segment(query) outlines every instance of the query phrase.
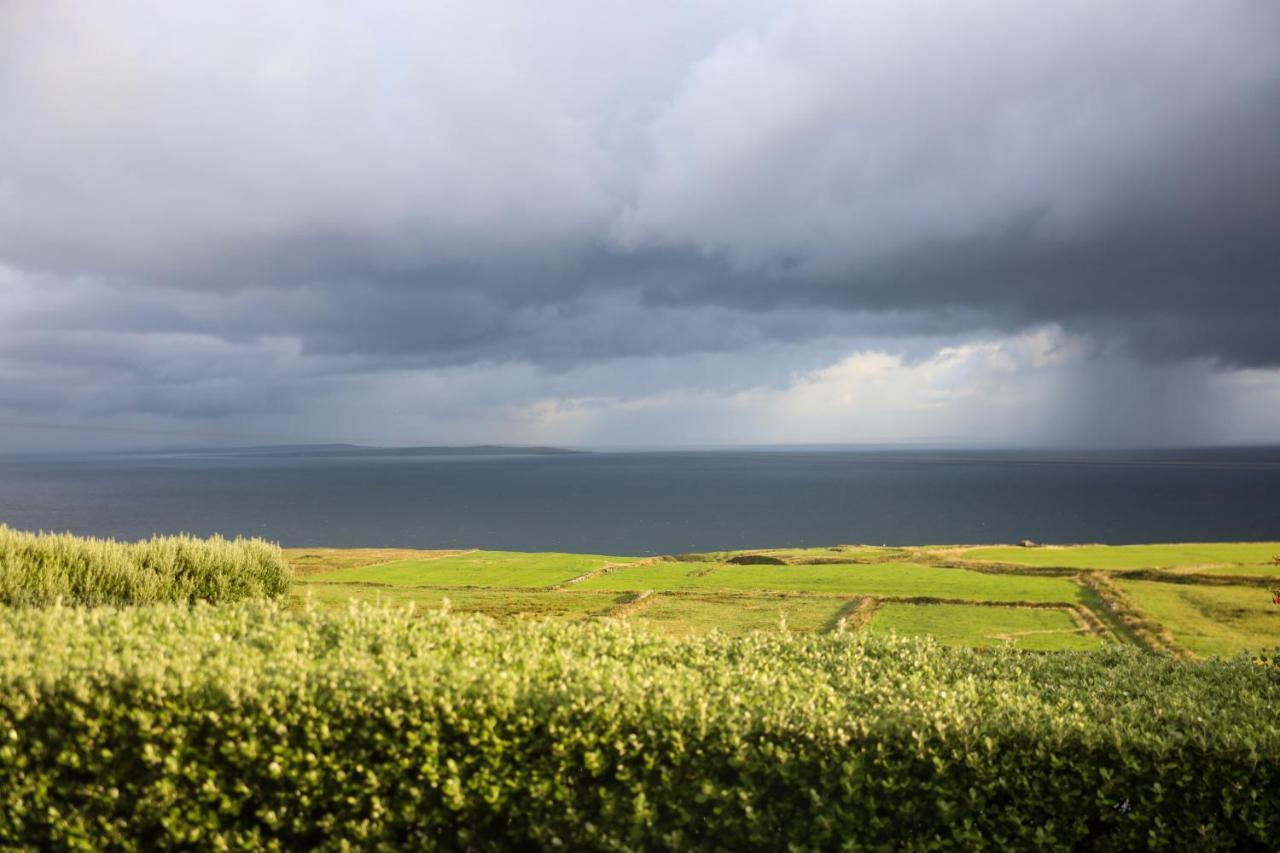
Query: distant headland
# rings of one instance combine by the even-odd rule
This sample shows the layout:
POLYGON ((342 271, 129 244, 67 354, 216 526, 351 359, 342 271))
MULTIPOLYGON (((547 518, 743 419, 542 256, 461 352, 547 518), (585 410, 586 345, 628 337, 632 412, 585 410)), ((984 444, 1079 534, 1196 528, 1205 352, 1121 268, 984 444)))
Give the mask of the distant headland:
POLYGON ((168 453, 226 456, 245 456, 277 458, 394 457, 521 455, 576 455, 588 452, 555 447, 500 445, 375 447, 350 444, 292 444, 218 448, 186 448, 168 453))

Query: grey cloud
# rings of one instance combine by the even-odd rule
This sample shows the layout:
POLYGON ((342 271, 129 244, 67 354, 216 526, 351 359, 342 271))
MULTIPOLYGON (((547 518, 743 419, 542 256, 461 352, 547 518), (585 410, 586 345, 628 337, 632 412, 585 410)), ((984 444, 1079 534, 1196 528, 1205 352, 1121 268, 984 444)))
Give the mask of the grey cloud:
MULTIPOLYGON (((1205 359, 1229 366, 1280 366, 1280 144, 1280 7, 1263 0, 1024 3, 662 2, 631 8, 582 1, 548 8, 488 0, 462 7, 403 4, 230 3, 198 8, 138 2, 97 6, 52 2, 0 9, 0 335, 0 360, 116 386, 80 396, 86 405, 203 417, 222 411, 285 406, 299 384, 386 371, 528 363, 562 374, 600 363, 738 353, 744 377, 754 350, 778 344, 803 362, 834 345, 883 343, 917 356, 956 338, 1053 324, 1154 361, 1205 359)), ((4 396, 30 406, 30 391, 4 396)))

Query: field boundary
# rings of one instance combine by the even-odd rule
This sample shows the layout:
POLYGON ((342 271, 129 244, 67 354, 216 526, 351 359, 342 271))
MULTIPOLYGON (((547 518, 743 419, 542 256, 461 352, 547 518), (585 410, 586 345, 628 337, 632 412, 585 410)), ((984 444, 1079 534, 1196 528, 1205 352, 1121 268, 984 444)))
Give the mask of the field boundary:
POLYGON ((547 592, 558 591, 565 591, 567 587, 599 576, 616 572, 632 567, 653 564, 658 558, 646 558, 638 561, 626 562, 611 562, 579 575, 544 588, 547 592))
POLYGON ((1076 605, 1068 609, 1068 611, 1081 629, 1092 635, 1103 639, 1119 642, 1119 638, 1115 634, 1094 612, 1084 605, 1076 605))
POLYGON ((1090 588, 1136 643, 1149 651, 1178 658, 1194 659, 1199 656, 1178 644, 1168 629, 1142 611, 1129 596, 1116 586, 1110 574, 1098 571, 1081 573, 1077 576, 1078 582, 1090 588))
POLYGON ((654 604, 659 595, 653 590, 643 590, 628 600, 606 611, 605 618, 622 619, 635 615, 647 609, 654 604))
POLYGON ((1196 573, 1177 573, 1167 570, 1143 569, 1120 570, 1110 573, 1116 577, 1127 580, 1134 580, 1176 584, 1218 586, 1247 586, 1263 588, 1280 587, 1280 575, 1271 576, 1263 575, 1211 575, 1196 573))
POLYGON ((873 596, 865 596, 852 600, 837 612, 834 622, 830 630, 835 633, 854 633, 860 631, 870 622, 879 606, 879 600, 873 596))
POLYGON ((940 568, 967 570, 985 574, 1004 575, 1027 575, 1049 577, 1066 577, 1073 576, 1083 571, 1094 571, 1092 570, 1060 566, 1026 566, 1015 564, 979 561, 972 562, 955 559, 928 562, 914 559, 910 562, 940 568))

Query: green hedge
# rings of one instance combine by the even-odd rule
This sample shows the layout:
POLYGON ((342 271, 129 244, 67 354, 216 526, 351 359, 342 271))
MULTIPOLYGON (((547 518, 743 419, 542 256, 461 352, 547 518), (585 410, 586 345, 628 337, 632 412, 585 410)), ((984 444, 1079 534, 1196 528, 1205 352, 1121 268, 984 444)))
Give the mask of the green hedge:
POLYGON ((1280 671, 1244 660, 1187 664, 1119 648, 1088 655, 1035 655, 942 648, 924 641, 782 634, 672 641, 622 625, 497 624, 482 618, 356 608, 343 613, 291 612, 266 602, 222 606, 31 610, 0 612, 0 837, 20 848, 324 847, 397 848, 744 849, 932 846, 1274 848, 1280 836, 1280 671))
POLYGON ((291 573, 280 547, 258 539, 201 539, 185 536, 158 537, 134 543, 80 537, 68 534, 40 534, 17 531, 0 524, 0 606, 48 606, 58 602, 73 605, 128 605, 170 602, 223 602, 249 598, 282 596, 289 588, 291 573))

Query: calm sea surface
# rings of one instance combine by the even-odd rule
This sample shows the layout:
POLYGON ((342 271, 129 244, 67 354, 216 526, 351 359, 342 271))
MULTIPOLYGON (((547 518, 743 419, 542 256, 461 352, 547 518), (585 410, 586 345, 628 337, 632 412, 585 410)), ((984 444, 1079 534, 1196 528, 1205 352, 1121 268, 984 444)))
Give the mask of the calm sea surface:
POLYGON ((1158 541, 1280 539, 1280 448, 1124 453, 764 451, 613 453, 542 456, 363 458, 270 458, 197 454, 0 457, 0 521, 14 527, 136 538, 159 532, 263 536, 289 546, 465 547, 640 554, 791 545, 972 543, 1017 541, 1126 543, 1158 541))

